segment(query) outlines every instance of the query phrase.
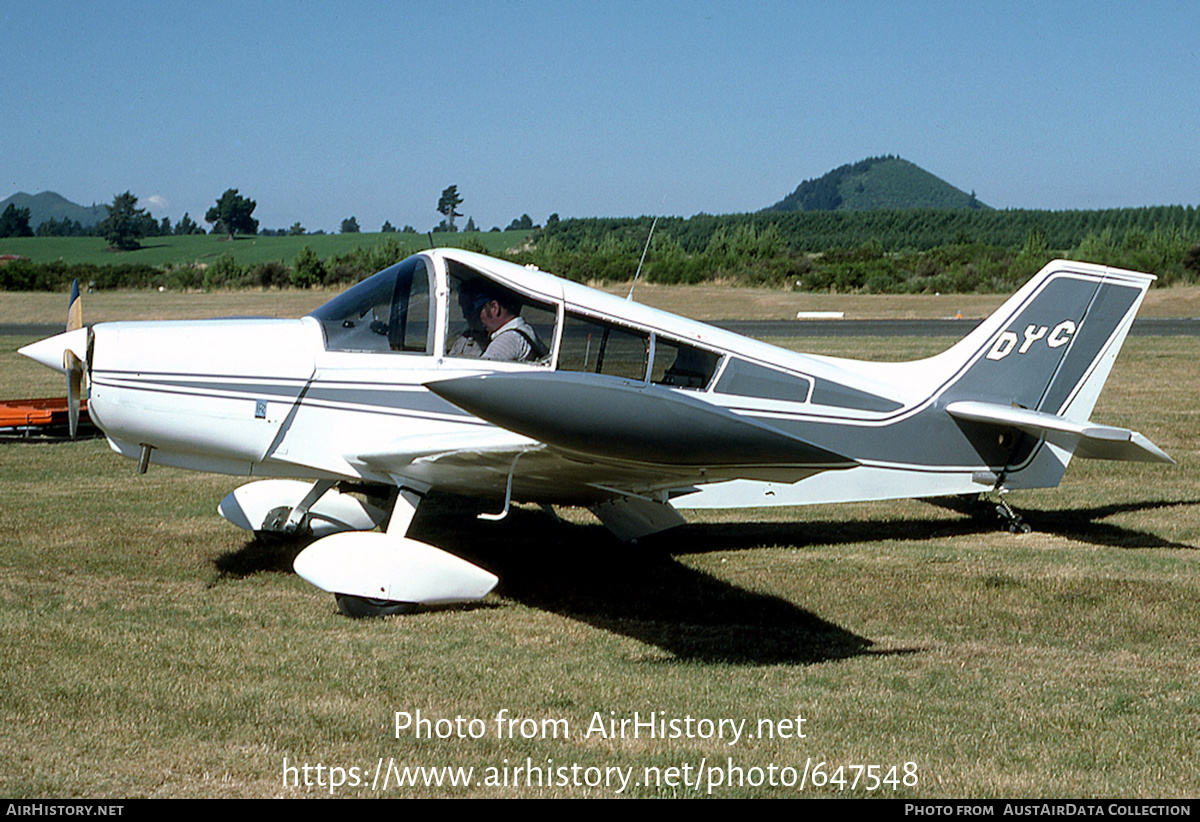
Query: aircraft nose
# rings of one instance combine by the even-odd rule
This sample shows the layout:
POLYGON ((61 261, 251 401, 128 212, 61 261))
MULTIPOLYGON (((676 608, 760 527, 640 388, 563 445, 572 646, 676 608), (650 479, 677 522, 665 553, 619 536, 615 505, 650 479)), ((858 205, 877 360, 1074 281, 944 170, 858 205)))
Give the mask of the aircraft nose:
POLYGON ((19 353, 51 369, 65 373, 64 355, 67 351, 71 351, 82 361, 86 359, 87 351, 88 329, 84 327, 41 340, 19 349, 19 353))

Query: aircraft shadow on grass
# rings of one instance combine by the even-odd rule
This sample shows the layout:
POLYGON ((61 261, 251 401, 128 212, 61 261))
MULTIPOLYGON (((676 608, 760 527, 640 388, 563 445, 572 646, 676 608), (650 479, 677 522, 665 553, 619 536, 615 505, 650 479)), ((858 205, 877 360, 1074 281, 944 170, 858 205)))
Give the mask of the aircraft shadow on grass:
MULTIPOLYGON (((893 540, 932 540, 997 532, 998 518, 973 500, 939 499, 927 502, 970 515, 954 519, 909 517, 886 521, 819 521, 694 524, 630 545, 620 544, 602 527, 555 522, 537 510, 515 509, 503 523, 479 523, 470 504, 450 497, 424 506, 413 524, 413 538, 432 541, 501 577, 497 592, 509 599, 651 644, 681 660, 755 665, 778 664, 803 665, 864 655, 914 653, 920 649, 875 649, 874 642, 778 596, 753 592, 682 564, 676 557, 718 551, 742 551, 767 545, 846 545, 893 540)), ((1130 548, 1196 548, 1147 532, 1102 521, 1121 512, 1156 510, 1200 504, 1199 500, 1151 500, 1081 509, 1025 511, 1035 531, 1096 545, 1130 548)), ((256 539, 214 560, 221 577, 243 577, 266 571, 287 572, 306 542, 266 542, 256 539)))
POLYGON ((561 525, 543 529, 530 543, 523 540, 536 531, 515 520, 506 535, 485 537, 490 544, 455 546, 463 555, 500 576, 498 593, 525 605, 558 614, 656 646, 679 660, 743 664, 808 664, 877 653, 869 639, 825 619, 798 604, 780 597, 748 590, 680 562, 673 554, 683 541, 705 540, 705 530, 684 529, 675 535, 664 534, 635 545, 618 543, 599 525, 561 525))
MULTIPOLYGON (((1035 533, 1045 533, 1096 546, 1132 549, 1161 548, 1193 550, 1200 546, 1172 541, 1152 532, 1130 528, 1103 521, 1116 514, 1181 508, 1200 504, 1200 499, 1186 500, 1146 500, 1078 508, 1068 508, 1044 510, 1024 510, 1020 513, 1035 533)), ((963 529, 956 532, 962 534, 987 531, 989 521, 995 522, 995 517, 989 517, 988 505, 972 498, 949 497, 924 500, 930 504, 970 515, 969 519, 946 522, 928 522, 934 528, 929 537, 945 535, 937 526, 963 529)), ((862 523, 873 525, 881 523, 862 523)))
MULTIPOLYGON (((497 574, 502 579, 496 593, 531 607, 552 612, 659 647, 679 660, 755 664, 807 664, 883 652, 871 649, 874 643, 781 598, 745 590, 678 562, 670 552, 679 545, 667 535, 635 545, 620 544, 601 526, 557 522, 537 510, 514 508, 504 523, 483 523, 474 518, 479 509, 454 499, 439 502, 432 499, 423 505, 410 533, 415 539, 436 540, 446 549, 497 574)), ((308 541, 266 542, 254 539, 214 560, 219 580, 268 572, 291 572, 291 563, 308 541)), ((776 532, 794 537, 794 529, 780 523, 776 532)), ((695 538, 705 540, 705 527, 701 525, 695 538)), ((477 609, 490 606, 477 604, 456 607, 477 609)))
MULTIPOLYGON (((893 540, 920 541, 993 533, 1001 527, 997 517, 973 501, 953 499, 929 500, 933 505, 975 515, 954 519, 912 517, 885 521, 811 520, 807 521, 694 524, 630 545, 620 544, 601 526, 558 523, 536 510, 516 508, 503 523, 481 523, 474 516, 479 511, 464 500, 449 498, 427 502, 412 527, 413 538, 432 541, 501 577, 497 593, 528 606, 551 612, 656 646, 682 661, 745 664, 809 664, 868 655, 915 653, 920 648, 880 650, 869 640, 785 599, 744 589, 681 563, 676 556, 755 549, 764 545, 845 545, 893 540)), ((1146 501, 1088 508, 1024 512, 1036 532, 1053 534, 1088 544, 1129 548, 1196 548, 1157 535, 1100 521, 1114 514, 1200 504, 1200 500, 1146 501)), ((241 549, 219 556, 214 563, 220 576, 236 578, 263 572, 291 573, 291 563, 307 542, 266 542, 252 538, 241 549)), ((496 607, 476 603, 462 608, 496 607)))

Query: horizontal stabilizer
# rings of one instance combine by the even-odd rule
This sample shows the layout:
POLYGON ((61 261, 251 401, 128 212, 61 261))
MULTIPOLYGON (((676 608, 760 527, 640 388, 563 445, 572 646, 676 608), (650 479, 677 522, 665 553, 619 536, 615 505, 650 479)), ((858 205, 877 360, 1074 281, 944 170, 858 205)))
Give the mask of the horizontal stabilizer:
POLYGON ((695 398, 656 385, 604 375, 567 372, 485 374, 427 383, 433 393, 491 423, 561 449, 603 458, 650 464, 680 466, 800 466, 827 469, 852 468, 856 461, 695 398))
POLYGON ((1140 433, 1127 429, 1088 422, 1078 423, 1052 414, 1027 409, 977 401, 959 401, 946 405, 946 411, 955 419, 996 425, 1016 429, 1041 438, 1082 458, 1111 460, 1174 463, 1175 461, 1140 433))

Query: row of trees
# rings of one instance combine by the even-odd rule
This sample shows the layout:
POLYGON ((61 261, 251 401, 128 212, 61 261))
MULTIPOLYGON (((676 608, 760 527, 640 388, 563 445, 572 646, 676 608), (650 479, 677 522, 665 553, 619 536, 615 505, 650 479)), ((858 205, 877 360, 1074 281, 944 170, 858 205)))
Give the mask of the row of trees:
MULTIPOLYGON (((38 225, 35 236, 44 237, 70 237, 103 236, 100 224, 86 227, 77 221, 66 218, 59 220, 51 218, 38 225)), ((157 222, 148 215, 142 227, 144 231, 143 237, 201 234, 207 233, 190 218, 190 214, 185 213, 179 222, 173 226, 168 216, 157 222)))
MULTIPOLYGON (((641 276, 651 282, 688 283, 717 280, 780 285, 818 291, 864 291, 872 293, 1011 292, 1055 256, 1155 273, 1163 284, 1200 282, 1200 225, 1154 224, 1148 228, 1135 221, 1124 228, 1113 225, 1086 234, 1067 246, 1053 246, 1046 231, 1035 225, 1016 245, 995 245, 961 238, 928 248, 891 247, 874 238, 855 246, 832 245, 818 251, 797 250, 777 223, 758 224, 755 220, 717 224, 703 247, 692 251, 659 221, 641 276)), ((614 225, 609 231, 572 237, 573 243, 548 230, 534 235, 531 246, 509 257, 578 281, 623 282, 634 277, 651 222, 647 219, 642 231, 630 231, 614 225)))
MULTIPOLYGON (((137 207, 138 199, 130 190, 116 196, 111 204, 106 206, 108 217, 95 226, 87 227, 67 218, 60 221, 52 218, 38 226, 36 236, 102 236, 114 247, 123 251, 140 248, 140 240, 144 237, 205 233, 186 213, 177 225, 172 226, 168 217, 158 221, 146 210, 137 207)), ((236 234, 258 234, 259 221, 253 218, 256 202, 240 195, 237 189, 228 189, 205 214, 205 222, 212 224, 213 233, 225 234, 232 240, 236 234)), ((0 237, 35 236, 30 224, 30 210, 10 204, 0 215, 0 237)), ((464 215, 456 209, 465 201, 458 193, 456 184, 443 190, 436 210, 445 218, 434 228, 433 232, 458 232, 455 219, 464 215)), ((541 228, 526 213, 511 222, 506 230, 528 230, 541 228)), ((303 235, 310 233, 297 221, 290 228, 263 232, 272 235, 303 235)), ((362 230, 354 215, 341 222, 340 233, 358 233, 362 230)), ((479 230, 473 218, 469 218, 464 231, 473 233, 479 230)), ((392 233, 398 231, 389 221, 384 221, 381 233, 392 233)), ((411 225, 405 225, 398 233, 418 233, 411 225)), ((551 216, 548 225, 559 222, 556 214, 551 216)), ((492 231, 501 231, 497 226, 492 231)))
MULTIPOLYGON (((953 243, 927 250, 888 251, 878 241, 851 248, 830 248, 818 253, 792 252, 780 230, 772 226, 760 231, 747 222, 734 230, 718 230, 702 252, 688 252, 673 235, 655 232, 641 275, 646 281, 663 283, 732 282, 747 285, 762 284, 817 291, 881 293, 1010 293, 1054 257, 1065 257, 1155 273, 1163 284, 1200 282, 1200 237, 1158 227, 1148 231, 1135 226, 1123 232, 1108 230, 1087 236, 1073 249, 1051 249, 1045 233, 1033 230, 1016 249, 975 243, 953 243)), ((18 260, 0 266, 0 290, 62 290, 73 278, 96 282, 98 288, 134 287, 205 288, 338 286, 353 283, 426 246, 420 237, 403 243, 397 234, 389 234, 374 246, 323 259, 307 245, 290 263, 281 260, 242 266, 228 253, 208 265, 188 264, 157 268, 145 265, 79 266, 18 260)), ((637 270, 644 243, 611 233, 597 243, 568 249, 558 241, 544 240, 529 248, 493 254, 582 282, 628 282, 637 270)), ((463 246, 474 251, 487 251, 473 238, 463 246)))
MULTIPOLYGON (((111 247, 122 250, 139 249, 141 238, 158 235, 203 233, 187 213, 173 230, 167 217, 158 222, 144 209, 137 208, 138 198, 128 191, 115 197, 113 203, 105 207, 109 215, 96 226, 96 233, 106 239, 111 247)), ((251 216, 256 206, 255 201, 239 196, 237 189, 228 189, 205 214, 205 221, 213 225, 213 232, 226 234, 232 240, 236 233, 256 234, 259 222, 251 216)))
POLYGON ((239 264, 228 251, 209 264, 191 263, 156 266, 139 263, 121 263, 112 265, 68 264, 60 261, 37 263, 27 259, 18 259, 0 264, 0 291, 59 291, 67 289, 73 280, 92 283, 99 289, 136 288, 164 288, 177 290, 239 288, 307 288, 317 286, 338 287, 356 282, 412 254, 426 245, 417 237, 409 244, 402 242, 393 235, 374 246, 357 248, 346 253, 323 259, 308 245, 289 263, 279 259, 248 265, 239 264))
MULTIPOLYGON (((457 208, 465 201, 458 193, 457 185, 452 185, 443 190, 437 205, 437 212, 443 216, 442 221, 431 230, 436 233, 441 232, 457 233, 458 229, 455 223, 456 218, 464 216, 457 208)), ((513 219, 505 231, 540 229, 541 225, 536 225, 527 213, 513 219)), ((205 220, 223 225, 220 211, 225 200, 231 196, 237 201, 237 190, 231 189, 218 202, 217 210, 210 209, 205 220)), ((360 233, 362 229, 356 217, 352 215, 341 222, 340 233, 360 233)), ((395 233, 416 234, 417 230, 409 224, 398 230, 389 221, 385 221, 380 229, 381 233, 395 233)), ((297 222, 290 229, 266 232, 272 234, 304 235, 308 232, 297 222)), ((464 231, 470 233, 479 231, 474 221, 473 217, 469 217, 464 231)), ((557 214, 552 214, 548 221, 547 226, 560 222, 557 214)), ((244 201, 250 205, 246 215, 247 219, 254 206, 254 201, 244 201)), ((253 234, 255 230, 238 228, 238 232, 253 234)), ((494 226, 490 231, 497 232, 501 230, 494 226)))
MULTIPOLYGON (((112 247, 123 250, 140 248, 140 240, 146 237, 206 233, 187 213, 174 227, 167 216, 158 221, 148 211, 137 207, 138 198, 128 191, 115 197, 112 203, 106 206, 107 217, 95 226, 85 227, 75 220, 50 218, 37 227, 36 236, 99 236, 107 240, 112 247)), ((251 217, 256 204, 251 200, 238 196, 237 189, 229 189, 206 214, 205 220, 213 225, 213 232, 226 233, 232 238, 235 233, 255 234, 259 223, 251 217)), ((19 208, 10 203, 0 215, 0 237, 23 237, 36 235, 30 225, 31 213, 29 208, 19 208)))
MULTIPOLYGON (((699 214, 689 218, 659 217, 655 233, 673 236, 688 254, 704 252, 715 233, 742 231, 747 224, 760 234, 773 226, 791 252, 814 254, 830 249, 852 249, 877 242, 885 252, 920 251, 949 245, 975 243, 1019 250, 1031 232, 1040 232, 1051 249, 1072 249, 1090 235, 1100 235, 1106 228, 1120 236, 1130 229, 1176 231, 1188 236, 1200 234, 1200 209, 1187 205, 1082 211, 935 209, 730 214, 726 215, 699 214)), ((635 218, 593 218, 552 221, 533 239, 535 244, 554 239, 569 250, 596 244, 611 235, 642 248, 650 231, 651 216, 635 218)))
MULTIPOLYGON (((455 222, 455 218, 463 216, 457 209, 464 201, 458 192, 456 185, 452 185, 443 190, 437 206, 438 213, 442 214, 444 219, 434 228, 433 232, 448 232, 453 233, 458 231, 455 222)), ((518 218, 514 218, 505 231, 541 229, 541 225, 536 225, 528 214, 523 214, 518 218)), ((472 218, 468 218, 468 222, 464 230, 468 232, 475 232, 479 230, 472 218)), ((552 214, 547 224, 559 222, 559 218, 557 214, 552 214)), ((490 230, 495 233, 501 231, 497 225, 490 230)))
MULTIPOLYGON (((1011 291, 1052 257, 1063 256, 1156 273, 1163 283, 1200 281, 1200 210, 1188 206, 1079 212, 964 210, 927 209, 859 212, 766 213, 659 219, 642 275, 647 280, 668 283, 732 280, 752 284, 780 284, 808 289, 886 293, 916 292, 1011 291)), ((559 219, 555 213, 541 229, 527 214, 511 222, 509 229, 538 229, 527 246, 503 256, 580 281, 628 281, 636 272, 652 219, 559 219)), ((377 259, 362 256, 321 261, 310 249, 289 264, 282 261, 250 269, 238 268, 231 255, 206 268, 178 269, 165 284, 172 287, 299 286, 352 282, 382 267, 377 259)), ((116 197, 101 228, 114 247, 127 248, 128 238, 172 230, 167 220, 158 223, 137 205, 137 198, 128 192, 116 197)), ((206 220, 227 236, 256 232, 255 203, 230 188, 206 214, 206 220)), ((456 231, 463 199, 451 185, 437 202, 445 231, 456 231)), ((398 232, 386 222, 383 258, 424 246, 424 242, 402 243, 394 235, 417 234, 410 225, 398 232)), ((0 214, 0 230, 21 230, 21 210, 10 207, 0 214)), ((360 231, 356 217, 342 221, 343 233, 360 231)), ((301 235, 307 231, 297 222, 286 234, 301 235)), ((23 283, 42 276, 23 275, 23 283)))

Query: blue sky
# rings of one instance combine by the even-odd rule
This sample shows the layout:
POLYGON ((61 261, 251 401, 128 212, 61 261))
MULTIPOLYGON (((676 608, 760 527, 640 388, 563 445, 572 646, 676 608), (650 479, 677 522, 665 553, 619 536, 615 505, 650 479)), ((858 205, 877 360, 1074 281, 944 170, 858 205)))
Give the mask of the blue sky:
POLYGON ((336 230, 350 214, 372 232, 385 220, 426 230, 437 222, 436 203, 443 187, 458 184, 463 212, 486 229, 527 213, 534 218, 754 211, 781 199, 803 180, 868 156, 898 154, 996 207, 1059 209, 1200 203, 1200 5, 1195 2, 712 2, 310 2, 71 2, 0 0, 5 45, 0 50, 0 196, 52 190, 86 206, 130 189, 155 216, 200 218, 226 188, 256 199, 261 226, 336 230))

